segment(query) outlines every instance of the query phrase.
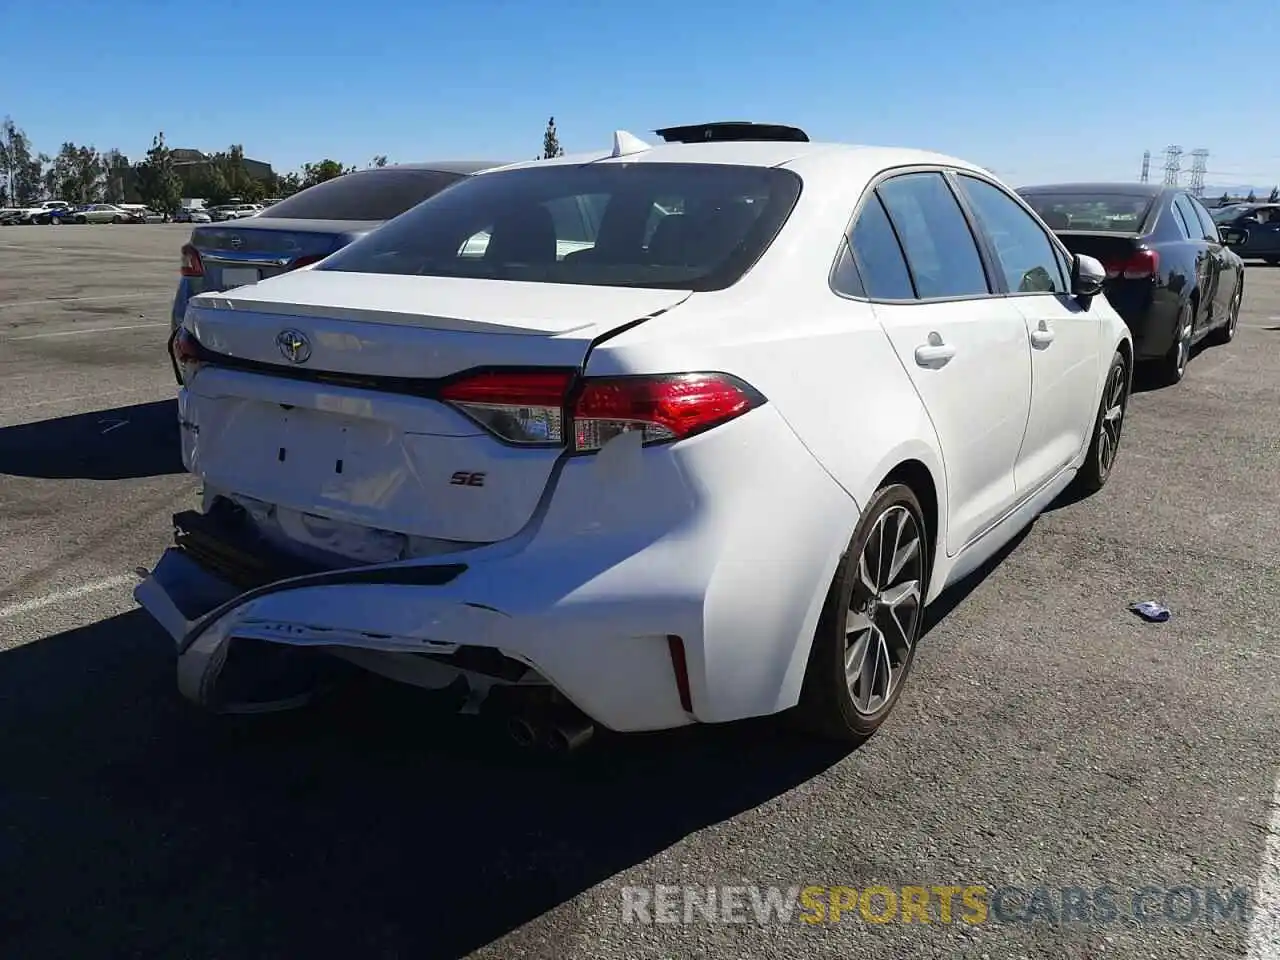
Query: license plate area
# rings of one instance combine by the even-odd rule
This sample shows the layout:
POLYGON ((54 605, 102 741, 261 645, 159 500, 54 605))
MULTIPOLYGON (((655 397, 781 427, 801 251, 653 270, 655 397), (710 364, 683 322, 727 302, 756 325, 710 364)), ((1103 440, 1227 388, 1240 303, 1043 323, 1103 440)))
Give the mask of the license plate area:
POLYGON ((251 284, 259 282, 261 276, 259 270, 255 268, 223 268, 220 273, 224 288, 228 289, 251 284))

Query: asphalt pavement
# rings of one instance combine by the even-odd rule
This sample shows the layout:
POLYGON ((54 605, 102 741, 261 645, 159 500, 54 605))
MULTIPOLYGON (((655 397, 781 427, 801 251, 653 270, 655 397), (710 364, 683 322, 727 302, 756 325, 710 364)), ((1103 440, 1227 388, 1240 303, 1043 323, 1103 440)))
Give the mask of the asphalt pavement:
POLYGON ((1250 267, 1237 341, 1200 351, 1181 385, 1134 395, 1114 476, 1097 497, 1056 506, 988 570, 938 603, 903 700, 882 732, 852 755, 795 739, 770 721, 601 742, 566 761, 519 753, 477 721, 449 716, 436 698, 372 679, 315 708, 284 716, 228 719, 205 716, 177 697, 171 643, 130 600, 135 568, 152 564, 171 538, 170 517, 197 497, 178 460, 173 378, 163 348, 185 226, 0 228, 0 801, 0 949, 9 957, 358 958, 750 958, 1280 957, 1280 928, 1213 904, 1239 890, 1253 906, 1280 898, 1280 652, 1280 268, 1250 267), (826 887, 806 902, 847 904, 841 917, 801 907, 786 921, 753 913, 767 887, 826 887), (858 899, 869 886, 930 890, 929 923, 889 917, 884 894, 858 899), (981 887, 979 909, 947 921, 939 914, 937 887, 981 887), (709 920, 696 900, 685 923, 682 888, 725 887, 709 920), (1172 608, 1168 623, 1146 624, 1126 608, 1148 598, 1172 608), (1145 920, 1134 920, 1133 897, 1145 897, 1145 920), (1118 910, 1100 909, 1108 886, 1118 910))

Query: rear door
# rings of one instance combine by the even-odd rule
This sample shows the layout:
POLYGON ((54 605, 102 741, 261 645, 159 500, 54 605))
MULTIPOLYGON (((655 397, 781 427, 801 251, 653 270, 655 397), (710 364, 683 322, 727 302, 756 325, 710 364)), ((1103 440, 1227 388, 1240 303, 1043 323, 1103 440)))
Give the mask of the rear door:
POLYGON ((1196 214, 1206 247, 1213 276, 1211 281, 1212 291, 1211 310, 1203 312, 1201 327, 1207 329, 1219 323, 1228 313, 1230 301, 1234 292, 1234 283, 1225 247, 1222 243, 1220 233, 1209 212, 1196 198, 1188 196, 1187 201, 1196 214))
POLYGON ((993 293, 973 236, 955 196, 940 170, 899 174, 881 182, 865 202, 850 236, 850 245, 876 313, 930 417, 942 448, 948 488, 947 552, 952 556, 993 524, 1016 503, 1015 464, 1027 423, 1031 394, 1031 367, 1024 318, 1007 299, 993 293))
POLYGON ((955 179, 996 259, 1008 297, 1024 319, 1030 348, 1032 389, 1029 418, 1015 469, 1015 485, 1023 495, 1052 480, 1080 451, 1091 432, 1097 406, 1102 327, 1069 291, 1070 268, 1066 255, 1028 210, 999 186, 970 174, 960 174, 955 179))
POLYGON ((1182 192, 1174 196, 1173 206, 1185 227, 1188 239, 1187 243, 1193 254, 1196 281, 1194 286, 1199 292, 1199 308, 1195 321, 1195 330, 1204 327, 1213 308, 1217 275, 1213 260, 1213 254, 1203 236, 1204 231, 1190 197, 1182 192))

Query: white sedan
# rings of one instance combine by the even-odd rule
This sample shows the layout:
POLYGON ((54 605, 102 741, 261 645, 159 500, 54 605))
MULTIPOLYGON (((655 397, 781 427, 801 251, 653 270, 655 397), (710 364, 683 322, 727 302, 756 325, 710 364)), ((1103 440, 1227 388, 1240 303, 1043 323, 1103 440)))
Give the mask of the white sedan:
POLYGON ((577 745, 597 726, 629 733, 787 712, 809 730, 857 744, 880 727, 904 689, 928 602, 995 553, 1071 484, 1088 494, 1103 486, 1114 464, 1129 395, 1133 347, 1126 327, 1100 293, 1106 273, 1095 259, 1070 255, 1027 205, 993 175, 956 158, 910 150, 810 143, 795 127, 707 125, 662 131, 656 146, 619 131, 611 152, 516 164, 459 183, 315 265, 256 284, 193 298, 172 343, 185 465, 205 483, 201 507, 175 516, 176 542, 134 594, 178 643, 178 685, 186 696, 217 711, 274 709, 303 703, 341 663, 428 688, 452 688, 463 710, 497 711, 519 741, 577 745))

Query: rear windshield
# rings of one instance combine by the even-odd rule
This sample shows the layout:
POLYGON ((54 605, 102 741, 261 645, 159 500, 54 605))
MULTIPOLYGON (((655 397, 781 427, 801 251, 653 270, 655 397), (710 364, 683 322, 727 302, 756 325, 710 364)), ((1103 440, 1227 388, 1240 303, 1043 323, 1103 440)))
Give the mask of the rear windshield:
POLYGON ((1077 230, 1097 232, 1139 232, 1154 201, 1152 195, 1031 193, 1022 195, 1051 230, 1077 230))
POLYGON ((350 173, 315 185, 275 204, 263 212, 272 218, 365 221, 385 221, 397 216, 463 178, 462 174, 425 170, 372 169, 350 173))
POLYGON ((1253 210, 1247 205, 1232 205, 1230 206, 1218 208, 1211 211, 1211 215, 1215 222, 1222 223, 1226 223, 1253 210))
POLYGON ((475 176, 331 256, 317 269, 364 273, 476 278, 552 283, 703 290, 722 289, 737 281, 764 252, 788 217, 801 191, 801 180, 784 169, 710 164, 611 163, 533 167, 475 176))

